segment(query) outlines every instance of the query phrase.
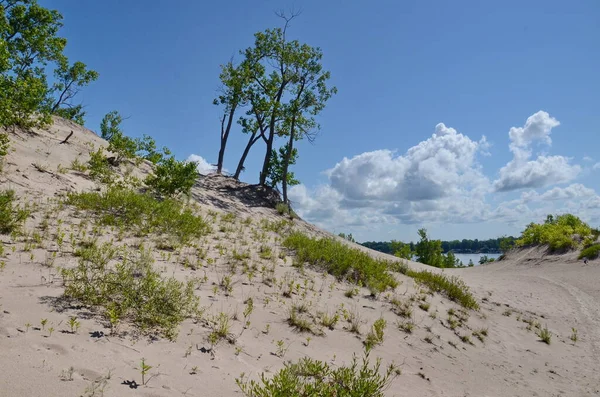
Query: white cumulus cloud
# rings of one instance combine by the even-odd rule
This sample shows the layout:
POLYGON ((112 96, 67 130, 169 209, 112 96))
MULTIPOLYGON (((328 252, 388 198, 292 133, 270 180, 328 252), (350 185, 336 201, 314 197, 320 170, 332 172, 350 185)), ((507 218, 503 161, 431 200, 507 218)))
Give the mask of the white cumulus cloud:
POLYGON ((538 188, 568 182, 577 177, 581 170, 580 165, 572 165, 567 157, 561 156, 547 156, 541 155, 531 161, 532 152, 531 147, 533 143, 540 142, 549 146, 552 142, 550 136, 552 129, 560 125, 559 121, 552 117, 547 112, 539 111, 529 117, 523 127, 512 127, 509 132, 510 143, 509 147, 513 155, 513 159, 499 171, 499 177, 494 183, 495 191, 509 191, 527 188, 538 188))
POLYGON ((190 154, 186 160, 186 161, 191 162, 193 162, 197 164, 197 169, 199 173, 204 175, 209 174, 215 172, 216 168, 216 167, 211 164, 202 157, 202 156, 194 154, 190 154))

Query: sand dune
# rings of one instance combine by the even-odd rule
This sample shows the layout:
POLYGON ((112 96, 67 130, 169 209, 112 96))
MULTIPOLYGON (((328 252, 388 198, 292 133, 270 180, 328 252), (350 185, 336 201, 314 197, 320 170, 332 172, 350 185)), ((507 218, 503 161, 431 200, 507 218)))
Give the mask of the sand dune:
MULTIPOLYGON (((23 204, 29 203, 33 216, 25 223, 25 236, 0 235, 4 248, 4 267, 0 274, 0 396, 225 396, 242 395, 234 379, 242 374, 256 380, 264 371, 268 377, 288 361, 308 356, 337 365, 347 364, 354 353, 362 352, 364 335, 380 316, 387 320, 384 342, 373 349, 370 358, 381 357, 384 365, 395 362, 402 370, 385 394, 391 396, 600 396, 600 262, 594 260, 586 266, 572 254, 549 256, 541 247, 512 252, 505 260, 476 268, 443 270, 450 275, 457 275, 469 285, 480 303, 480 311, 465 311, 441 295, 428 295, 409 276, 395 275, 401 283, 396 290, 373 299, 365 288, 352 299, 343 295, 351 286, 307 268, 302 274, 292 266, 293 255, 281 246, 281 234, 270 230, 265 222, 279 222, 282 218, 273 209, 258 205, 266 199, 261 193, 225 177, 201 177, 192 192, 192 200, 198 203, 198 210, 212 225, 214 231, 197 242, 207 255, 199 261, 196 249, 189 247, 170 253, 153 248, 155 264, 165 275, 183 279, 207 277, 196 289, 206 316, 224 313, 238 320, 231 320, 235 344, 220 342, 211 352, 206 323, 187 320, 181 325, 177 341, 139 336, 133 326, 123 323, 117 335, 111 335, 105 318, 99 310, 63 301, 63 284, 57 268, 75 266, 74 246, 57 244, 57 235, 93 233, 92 225, 80 226, 87 216, 60 204, 60 197, 70 191, 90 191, 97 187, 84 173, 68 169, 75 159, 86 163, 91 148, 107 144, 92 132, 59 118, 48 131, 10 133, 13 150, 7 157, 0 183, 0 189, 15 189, 23 204), (360 318, 361 336, 351 332, 349 323, 342 318, 333 330, 322 327, 322 336, 296 332, 286 321, 291 304, 304 303, 317 323, 319 312, 357 314, 360 318), (233 274, 230 294, 217 287, 234 261, 232 250, 248 252, 247 262, 260 267, 274 265, 276 282, 267 282, 243 273, 241 264, 233 274), (412 307, 414 328, 410 334, 394 325, 407 320, 391 311, 393 297, 412 307), (132 389, 127 382, 141 383, 140 364, 142 357, 150 366, 147 385, 132 389), (447 320, 451 308, 465 319, 460 327, 452 331, 447 320), (534 325, 547 326, 553 336, 549 345, 540 341, 534 325), (255 308, 245 328, 242 314, 247 299, 252 296, 255 308), (287 298, 282 292, 288 280, 301 285, 287 298), (75 315, 81 326, 72 334, 67 323, 75 315), (273 254, 268 257, 261 252, 261 246, 270 246, 273 254), (472 332, 487 329, 487 336, 477 339, 472 332), (185 265, 192 258, 201 264, 195 269, 185 265), (71 131, 75 132, 67 144, 59 144, 71 131), (43 220, 48 219, 47 232, 40 231, 43 220), (38 232, 42 239, 33 245, 34 232, 38 232), (578 341, 570 340, 575 327, 578 341), (429 306, 418 307, 424 298, 429 306)), ((112 240, 133 250, 141 244, 154 248, 153 236, 125 236, 119 241, 116 231, 109 228, 96 231, 101 242, 112 240)), ((330 234, 300 220, 295 220, 293 228, 323 238, 330 234)), ((130 170, 141 176, 151 171, 148 163, 130 170)), ((409 262, 410 268, 436 270, 421 264, 409 262)), ((390 257, 359 247, 377 257, 390 257)))

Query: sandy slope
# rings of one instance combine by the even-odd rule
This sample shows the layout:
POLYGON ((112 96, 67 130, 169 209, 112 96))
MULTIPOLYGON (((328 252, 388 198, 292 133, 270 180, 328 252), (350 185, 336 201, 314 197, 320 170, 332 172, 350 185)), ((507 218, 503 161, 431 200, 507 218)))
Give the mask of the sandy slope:
MULTIPOLYGON (((24 201, 38 206, 25 228, 29 235, 38 229, 46 213, 51 213, 50 228, 41 245, 26 252, 27 239, 0 235, 5 247, 5 268, 0 273, 0 396, 222 396, 241 395, 234 379, 243 373, 255 379, 261 372, 274 373, 286 362, 308 355, 336 365, 349 362, 354 352, 361 353, 365 333, 376 319, 382 316, 387 320, 384 343, 373 350, 372 357, 381 357, 384 365, 394 362, 403 370, 386 393, 391 396, 600 396, 600 311, 599 261, 584 266, 573 255, 547 256, 537 248, 512 254, 507 260, 476 268, 445 271, 463 278, 481 301, 481 311, 468 313, 466 324, 455 331, 448 328, 447 310, 460 308, 440 295, 426 296, 431 308, 426 312, 418 307, 419 287, 408 277, 396 275, 402 283, 395 292, 371 299, 364 288, 355 299, 343 296, 349 286, 309 270, 301 274, 291 266, 292 258, 280 245, 280 234, 266 230, 260 220, 277 221, 281 219, 273 210, 258 205, 262 198, 247 199, 253 190, 223 178, 201 178, 192 195, 200 205, 200 211, 213 223, 213 233, 197 243, 215 260, 195 270, 182 266, 186 258, 193 258, 196 252, 190 247, 168 257, 164 252, 155 251, 156 266, 167 275, 182 279, 207 276, 207 280, 197 291, 207 316, 222 312, 241 317, 246 298, 253 297, 255 304, 250 327, 244 330, 240 320, 232 321, 236 344, 220 343, 212 353, 206 353, 208 329, 202 322, 184 321, 177 342, 134 337, 136 331, 124 324, 119 335, 111 337, 100 312, 91 308, 62 305, 62 281, 55 268, 76 264, 71 247, 63 247, 50 267, 49 253, 57 251, 56 230, 76 233, 83 218, 47 199, 71 190, 90 190, 96 187, 84 174, 74 171, 58 172, 58 164, 67 168, 76 157, 85 162, 91 147, 106 144, 91 132, 60 119, 49 131, 10 134, 15 151, 8 156, 4 174, 0 176, 0 188, 14 188, 24 201), (313 317, 318 311, 358 313, 362 321, 360 337, 348 331, 349 325, 342 318, 333 331, 325 328, 323 337, 296 333, 285 321, 290 305, 304 301, 313 317), (230 295, 212 290, 234 261, 229 254, 234 250, 250 252, 250 262, 258 267, 274 265, 277 283, 263 284, 260 275, 250 278, 238 269, 233 276, 234 286, 230 295), (409 334, 398 329, 394 323, 405 320, 392 312, 389 300, 394 297, 407 302, 413 307, 414 332, 409 334), (139 369, 142 356, 152 367, 147 386, 131 389, 122 382, 141 379, 139 369), (553 333, 551 345, 543 344, 523 320, 538 321, 553 333), (483 327, 489 331, 483 343, 471 335, 471 345, 458 338, 483 327), (301 285, 291 298, 283 297, 281 285, 291 280, 301 285), (69 316, 77 316, 82 326, 76 334, 67 333, 69 316), (273 247, 273 258, 260 258, 260 245, 273 247), (575 344, 569 339, 572 326, 578 329, 579 340, 575 344), (283 357, 275 356, 280 339, 287 349, 283 357), (72 129, 75 133, 67 145, 58 144, 72 129), (234 222, 224 221, 224 213, 235 213, 234 222), (42 331, 40 319, 49 319, 42 331), (104 332, 104 336, 94 338, 94 332, 104 332)), ((152 247, 152 235, 144 238, 125 238, 122 242, 133 249, 142 242, 152 247)), ((297 220, 294 227, 314 235, 327 236, 325 232, 297 220)), ((114 231, 102 230, 101 241, 116 237, 114 231)), ((145 165, 133 171, 142 175, 150 169, 145 165)), ((427 268, 422 264, 410 263, 413 268, 427 268)))

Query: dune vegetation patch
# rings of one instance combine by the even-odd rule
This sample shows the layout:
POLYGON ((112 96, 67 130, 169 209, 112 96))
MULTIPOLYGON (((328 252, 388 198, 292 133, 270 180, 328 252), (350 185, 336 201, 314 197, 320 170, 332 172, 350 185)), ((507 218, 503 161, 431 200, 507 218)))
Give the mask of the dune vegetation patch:
POLYGON ((359 285, 368 287, 373 293, 380 293, 389 288, 395 288, 399 283, 389 271, 390 261, 375 259, 360 250, 351 248, 336 240, 327 238, 319 239, 309 237, 299 232, 293 232, 283 240, 283 246, 294 251, 296 255, 295 262, 298 267, 306 263, 321 271, 325 271, 339 279, 348 281, 359 285))
POLYGON ((263 373, 259 382, 253 380, 247 381, 242 377, 235 380, 245 396, 250 397, 283 396, 295 397, 308 396, 327 396, 350 397, 368 396, 373 397, 384 397, 384 392, 389 386, 391 382, 401 371, 395 366, 391 364, 382 375, 380 370, 381 360, 377 359, 374 365, 370 364, 367 352, 360 363, 355 354, 349 366, 332 367, 328 363, 305 357, 294 363, 286 363, 284 368, 280 370, 269 380, 263 373))
POLYGON ((578 248, 582 242, 585 247, 595 241, 600 233, 598 230, 593 229, 587 224, 577 217, 571 214, 565 214, 556 216, 548 215, 544 223, 540 224, 530 223, 522 233, 520 238, 515 241, 517 247, 540 245, 548 245, 550 251, 563 251, 578 248))
POLYGON ((130 229, 138 236, 146 236, 152 234, 165 234, 174 238, 181 244, 186 244, 194 238, 202 237, 210 232, 210 226, 201 216, 197 215, 180 201, 170 198, 159 200, 148 194, 120 187, 111 186, 103 192, 68 193, 67 203, 81 210, 89 211, 95 215, 97 221, 102 225, 120 227, 130 229))
POLYGON ((592 244, 594 245, 589 246, 581 251, 578 258, 581 259, 585 258, 590 259, 594 259, 598 257, 600 253, 600 244, 592 244))
POLYGON ((0 234, 8 234, 18 229, 29 215, 29 211, 25 209, 20 208, 15 205, 16 196, 13 190, 0 191, 0 234))
POLYGON ((479 310, 479 305, 474 296, 470 293, 469 288, 464 282, 463 280, 456 276, 447 277, 447 275, 425 271, 416 271, 408 269, 406 275, 413 278, 417 282, 426 286, 432 291, 440 293, 444 295, 449 299, 468 309, 479 310))
POLYGON ((164 278, 152 267, 153 261, 151 254, 142 247, 135 255, 125 249, 114 246, 109 242, 100 246, 94 243, 75 252, 79 258, 77 267, 60 269, 64 284, 64 295, 88 305, 102 307, 104 316, 111 326, 111 331, 115 332, 124 319, 132 320, 143 332, 156 331, 172 340, 177 334, 177 326, 185 319, 195 314, 198 310, 199 298, 194 295, 195 285, 192 281, 182 282, 172 278, 164 278))

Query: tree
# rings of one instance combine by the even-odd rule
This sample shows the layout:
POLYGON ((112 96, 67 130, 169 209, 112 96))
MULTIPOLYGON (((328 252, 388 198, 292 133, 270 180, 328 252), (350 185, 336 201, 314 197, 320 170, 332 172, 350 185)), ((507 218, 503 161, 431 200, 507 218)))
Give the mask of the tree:
POLYGON ((57 97, 51 103, 50 113, 72 120, 83 126, 85 113, 81 104, 75 105, 71 101, 79 92, 82 87, 87 85, 96 80, 99 76, 97 72, 92 70, 87 69, 85 64, 81 62, 76 62, 71 66, 69 66, 66 59, 61 59, 59 66, 55 71, 56 82, 51 90, 52 94, 57 97))
POLYGON ((227 143, 233 122, 235 113, 238 107, 244 106, 247 100, 247 81, 246 64, 235 67, 231 61, 226 64, 221 66, 221 70, 220 79, 223 85, 222 94, 212 102, 216 105, 224 105, 224 112, 221 121, 220 147, 218 157, 217 168, 216 173, 221 174, 223 166, 224 156, 227 143))
MULTIPOLYGON (((252 146, 261 139, 265 142, 265 154, 258 184, 265 186, 273 173, 273 168, 281 165, 282 171, 281 181, 284 199, 287 203, 287 188, 290 180, 287 176, 294 152, 294 141, 313 133, 319 127, 313 118, 324 108, 324 104, 334 92, 336 88, 328 89, 325 82, 329 79, 329 73, 323 71, 321 63, 322 53, 320 49, 311 47, 296 40, 288 40, 285 35, 290 22, 297 14, 287 15, 278 13, 285 22, 283 28, 268 29, 263 32, 255 33, 255 44, 242 52, 244 59, 239 68, 243 73, 244 78, 225 84, 230 94, 234 92, 235 82, 240 83, 247 88, 241 90, 249 108, 239 120, 243 133, 251 134, 234 175, 237 179, 244 168, 245 160, 252 146), (275 137, 288 137, 285 152, 279 164, 272 164, 278 158, 273 156, 275 137)), ((222 118, 222 137, 227 131, 226 124, 222 118)), ((228 99, 225 103, 234 103, 228 99)))
POLYGON ((48 124, 52 113, 71 118, 80 122, 83 116, 82 105, 69 107, 67 100, 53 100, 53 94, 64 97, 76 93, 78 87, 85 85, 97 77, 97 72, 87 71, 82 63, 75 63, 72 67, 68 67, 68 61, 63 53, 67 40, 57 35, 62 25, 62 16, 57 10, 50 10, 40 6, 36 0, 0 0, 0 127, 19 126, 26 128, 48 124), (57 65, 56 74, 57 82, 52 88, 48 87, 46 71, 51 70, 53 63, 57 65), (57 102, 58 106, 52 111, 57 102), (75 73, 74 79, 71 73, 75 73))
POLYGON ((422 228, 417 231, 420 237, 420 241, 415 245, 415 252, 417 259, 417 261, 426 264, 437 267, 444 267, 444 258, 442 254, 441 241, 439 240, 429 240, 426 229, 422 228))
POLYGON ((460 262, 456 257, 452 251, 450 251, 444 256, 443 265, 442 267, 449 268, 453 268, 458 266, 460 262))

